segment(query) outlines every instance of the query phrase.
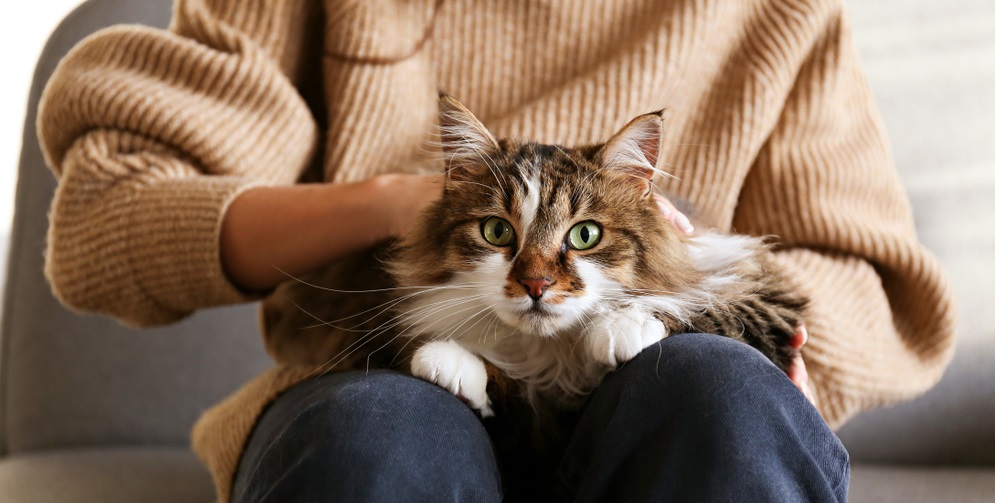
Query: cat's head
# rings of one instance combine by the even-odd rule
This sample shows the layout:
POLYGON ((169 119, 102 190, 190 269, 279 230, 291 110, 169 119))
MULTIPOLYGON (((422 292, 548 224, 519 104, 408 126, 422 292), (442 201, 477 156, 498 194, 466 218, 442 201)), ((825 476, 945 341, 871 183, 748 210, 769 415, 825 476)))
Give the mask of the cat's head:
POLYGON ((681 238, 662 217, 653 199, 653 180, 661 144, 662 114, 652 113, 636 117, 602 145, 570 148, 495 138, 469 110, 447 95, 440 98, 441 145, 446 165, 446 183, 443 197, 424 214, 415 230, 401 243, 392 268, 402 286, 438 286, 449 303, 447 314, 463 308, 454 318, 480 316, 487 309, 507 324, 530 334, 548 336, 586 321, 596 305, 620 301, 625 295, 673 292, 696 279, 681 238))

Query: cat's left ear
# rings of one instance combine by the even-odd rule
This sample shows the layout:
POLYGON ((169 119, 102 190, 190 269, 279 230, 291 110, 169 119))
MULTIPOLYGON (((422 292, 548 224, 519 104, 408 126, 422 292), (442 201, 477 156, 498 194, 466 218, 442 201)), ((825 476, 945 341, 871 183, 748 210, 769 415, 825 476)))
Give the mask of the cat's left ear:
POLYGON ((639 116, 631 121, 605 143, 599 152, 599 161, 601 169, 615 171, 625 176, 644 191, 644 196, 652 195, 652 182, 661 148, 662 138, 663 112, 658 111, 639 116))

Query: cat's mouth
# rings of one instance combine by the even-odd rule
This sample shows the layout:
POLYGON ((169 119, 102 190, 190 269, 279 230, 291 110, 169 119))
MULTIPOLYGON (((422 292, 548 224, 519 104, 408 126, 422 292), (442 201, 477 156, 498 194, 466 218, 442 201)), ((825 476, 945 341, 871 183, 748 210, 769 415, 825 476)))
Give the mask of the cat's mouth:
POLYGON ((518 309, 513 310, 513 317, 517 319, 512 324, 525 332, 541 336, 552 336, 571 325, 570 317, 565 315, 561 306, 555 305, 540 301, 531 301, 526 305, 520 305, 518 309))
POLYGON ((523 314, 526 316, 540 317, 545 316, 552 316, 553 314, 548 306, 544 303, 540 301, 533 301, 523 314))

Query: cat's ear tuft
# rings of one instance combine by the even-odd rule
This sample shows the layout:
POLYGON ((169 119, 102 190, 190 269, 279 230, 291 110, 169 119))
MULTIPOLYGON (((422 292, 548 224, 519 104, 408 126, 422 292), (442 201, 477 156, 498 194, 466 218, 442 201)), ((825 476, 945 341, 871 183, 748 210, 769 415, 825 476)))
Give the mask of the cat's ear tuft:
POLYGON ((498 143, 482 123, 462 104, 447 94, 440 92, 440 140, 446 168, 447 180, 465 180, 471 178, 477 168, 486 167, 489 158, 500 150, 498 143))
POLYGON ((601 169, 615 171, 627 177, 648 195, 652 192, 652 182, 661 148, 663 120, 663 112, 659 111, 642 115, 632 120, 606 142, 600 150, 599 159, 601 169))

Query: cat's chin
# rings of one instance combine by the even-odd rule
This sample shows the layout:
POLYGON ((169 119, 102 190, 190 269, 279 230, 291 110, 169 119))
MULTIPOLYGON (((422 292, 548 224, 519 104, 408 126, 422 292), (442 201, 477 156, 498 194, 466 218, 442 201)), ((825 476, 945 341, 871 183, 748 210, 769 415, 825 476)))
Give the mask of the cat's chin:
POLYGON ((534 303, 530 300, 522 299, 515 299, 514 301, 502 303, 494 307, 494 313, 509 327, 516 331, 538 337, 554 337, 566 331, 575 330, 581 322, 582 317, 580 313, 585 312, 586 304, 575 299, 562 303, 553 304, 544 302, 534 303))
POLYGON ((511 319, 504 319, 505 323, 526 334, 541 337, 552 337, 565 330, 575 325, 576 321, 568 319, 562 316, 547 310, 527 310, 510 316, 511 319))

